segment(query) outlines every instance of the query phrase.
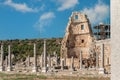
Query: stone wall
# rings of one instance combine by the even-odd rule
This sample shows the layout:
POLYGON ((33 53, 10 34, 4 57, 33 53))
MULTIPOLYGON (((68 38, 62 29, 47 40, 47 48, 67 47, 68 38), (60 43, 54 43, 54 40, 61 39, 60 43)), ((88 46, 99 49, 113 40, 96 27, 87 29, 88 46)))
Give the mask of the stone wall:
POLYGON ((73 55, 74 57, 75 58, 79 58, 80 51, 82 51, 83 57, 84 58, 88 58, 89 56, 89 52, 92 41, 92 32, 89 21, 86 15, 82 14, 79 12, 73 12, 70 18, 69 19, 68 26, 67 24, 66 32, 65 36, 62 41, 61 52, 61 57, 64 58, 62 57, 71 58, 73 55), (77 15, 77 19, 76 17, 77 15))
POLYGON ((82 63, 83 68, 87 67, 86 66, 95 68, 96 67, 97 69, 101 68, 105 70, 106 72, 110 72, 110 68, 111 60, 110 56, 111 54, 110 43, 110 39, 100 40, 95 40, 95 37, 94 39, 93 34, 91 28, 90 23, 86 15, 79 12, 73 12, 70 18, 69 19, 68 25, 67 26, 65 35, 62 41, 61 52, 61 59, 64 58, 66 58, 66 64, 69 68, 71 64, 71 58, 74 57, 74 66, 77 70, 80 66, 80 62, 82 62, 82 63), (82 54, 82 58, 80 61, 80 51, 82 54), (85 60, 85 64, 84 62, 85 60))
POLYGON ((104 68, 106 72, 110 72, 111 62, 111 50, 110 39, 105 39, 107 40, 101 40, 95 41, 95 45, 96 49, 95 47, 96 50, 95 50, 97 54, 98 52, 99 58, 98 64, 100 68, 101 64, 102 66, 101 61, 101 45, 104 44, 103 50, 104 48, 103 57, 103 68, 104 68))

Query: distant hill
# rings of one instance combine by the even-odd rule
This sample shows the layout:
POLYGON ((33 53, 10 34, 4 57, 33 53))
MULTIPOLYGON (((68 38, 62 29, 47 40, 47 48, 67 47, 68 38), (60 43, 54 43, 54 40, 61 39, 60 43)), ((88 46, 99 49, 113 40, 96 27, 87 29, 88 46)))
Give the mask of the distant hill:
MULTIPOLYGON (((11 52, 15 57, 13 59, 14 62, 18 61, 22 59, 26 59, 28 55, 33 56, 33 44, 36 43, 37 47, 36 45, 37 49, 37 55, 41 55, 43 51, 43 43, 44 39, 26 39, 22 40, 16 39, 14 40, 0 40, 0 43, 3 43, 4 47, 4 55, 5 53, 4 57, 5 59, 5 57, 8 53, 8 46, 10 43, 11 47, 11 52)), ((59 57, 60 55, 60 50, 62 38, 52 38, 50 39, 46 39, 47 47, 47 54, 53 54, 53 53, 55 50, 58 55, 59 57)))

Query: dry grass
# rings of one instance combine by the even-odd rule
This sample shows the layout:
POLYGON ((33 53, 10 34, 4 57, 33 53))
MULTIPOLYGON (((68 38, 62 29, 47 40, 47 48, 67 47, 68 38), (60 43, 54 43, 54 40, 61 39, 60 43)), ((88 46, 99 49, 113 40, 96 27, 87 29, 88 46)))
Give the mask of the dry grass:
POLYGON ((110 78, 106 77, 107 78, 101 77, 75 77, 63 76, 59 77, 61 76, 52 76, 38 75, 33 75, 19 74, 12 74, 0 73, 0 80, 110 80, 110 78))

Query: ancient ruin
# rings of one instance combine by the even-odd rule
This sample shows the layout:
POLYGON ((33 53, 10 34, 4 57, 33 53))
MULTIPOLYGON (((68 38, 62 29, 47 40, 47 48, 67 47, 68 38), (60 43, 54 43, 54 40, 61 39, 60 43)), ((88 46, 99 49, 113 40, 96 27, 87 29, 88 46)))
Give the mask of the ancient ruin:
POLYGON ((71 58, 74 57, 74 67, 76 70, 81 69, 96 69, 97 72, 98 70, 100 74, 106 72, 106 73, 110 73, 110 43, 110 39, 109 41, 110 35, 107 33, 111 34, 110 33, 110 32, 106 32, 107 34, 104 35, 101 35, 105 33, 104 29, 109 29, 109 31, 110 31, 110 27, 106 25, 100 24, 99 28, 96 28, 101 30, 102 31, 97 34, 100 34, 101 39, 96 39, 93 34, 89 20, 86 15, 79 12, 73 12, 70 18, 67 26, 65 35, 62 41, 61 52, 61 57, 62 59, 66 58, 66 64, 69 68, 71 65, 71 58), (107 39, 106 35, 108 35, 107 39))
POLYGON ((67 62, 68 66, 69 64, 69 57, 70 59, 73 55, 74 58, 76 58, 75 63, 75 67, 80 67, 78 62, 79 62, 80 55, 79 55, 81 51, 82 55, 82 59, 84 60, 89 58, 91 49, 92 49, 92 43, 93 39, 92 36, 93 36, 89 20, 88 20, 87 16, 78 12, 73 12, 70 18, 69 19, 68 25, 67 25, 65 37, 63 39, 61 49, 61 58, 62 58, 66 57, 68 61, 67 62))
MULTIPOLYGON (((22 62, 18 62, 13 64, 13 54, 11 51, 12 46, 9 43, 7 51, 7 55, 4 56, 4 44, 1 44, 1 48, 0 53, 1 51, 0 61, 1 59, 0 66, 0 71, 2 72, 6 71, 8 72, 12 71, 12 72, 33 73, 37 73, 41 74, 41 73, 45 74, 49 73, 50 74, 56 73, 57 76, 57 73, 62 75, 69 74, 67 75, 72 74, 75 72, 77 73, 74 75, 91 74, 109 74, 110 72, 111 61, 110 57, 111 53, 110 45, 110 37, 107 38, 104 34, 104 36, 100 35, 101 37, 101 39, 96 39, 92 31, 90 22, 86 15, 79 12, 73 12, 69 19, 66 29, 66 32, 64 37, 61 43, 60 58, 58 55, 55 50, 51 52, 53 53, 48 55, 47 48, 47 42, 45 38, 43 41, 43 52, 39 52, 42 54, 38 55, 37 44, 35 43, 32 44, 33 53, 32 51, 33 57, 30 56, 30 54, 27 54, 27 57, 22 62)), ((104 33, 106 32, 101 32, 104 33)), ((99 28, 100 30, 100 27, 99 28)))

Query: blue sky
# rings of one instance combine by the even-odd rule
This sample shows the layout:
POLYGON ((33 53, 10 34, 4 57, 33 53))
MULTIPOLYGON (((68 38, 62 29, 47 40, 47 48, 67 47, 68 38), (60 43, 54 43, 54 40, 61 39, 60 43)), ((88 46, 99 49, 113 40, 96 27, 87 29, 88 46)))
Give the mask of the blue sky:
POLYGON ((0 40, 13 39, 20 39, 43 38, 53 38, 63 37, 65 33, 66 26, 68 22, 68 19, 73 11, 79 11, 79 12, 87 14, 92 26, 99 24, 101 22, 106 23, 110 23, 110 0, 0 0, 0 40))

